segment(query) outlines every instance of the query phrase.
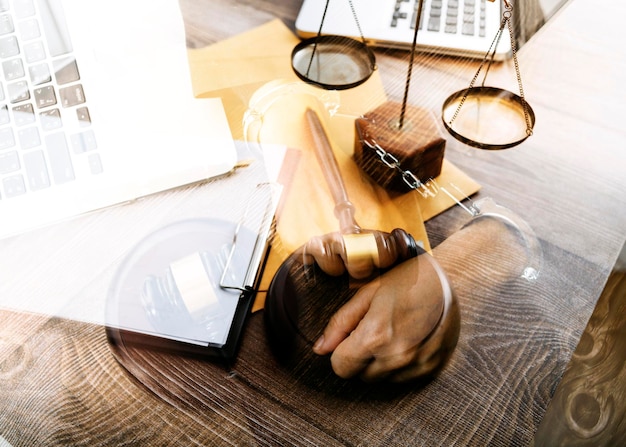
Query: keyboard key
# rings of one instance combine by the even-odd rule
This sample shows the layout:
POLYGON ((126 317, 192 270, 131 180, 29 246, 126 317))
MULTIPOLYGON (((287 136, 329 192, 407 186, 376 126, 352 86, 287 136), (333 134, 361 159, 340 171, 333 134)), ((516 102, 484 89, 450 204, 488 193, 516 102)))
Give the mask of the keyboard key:
POLYGON ((37 20, 33 19, 26 19, 28 20, 21 21, 18 25, 19 35, 21 40, 26 41, 34 39, 41 37, 41 32, 37 20))
MULTIPOLYGON (((417 21, 417 12, 413 12, 411 16, 410 23, 410 28, 414 30, 415 29, 415 25, 417 21)), ((423 24, 424 20, 424 15, 422 15, 421 20, 419 24, 419 29, 422 29, 423 24)))
POLYGON ((430 17, 428 23, 428 31, 432 31, 437 32, 440 30, 440 18, 438 17, 430 17))
POLYGON ((2 67, 6 80, 10 81, 21 78, 25 75, 24 67, 22 62, 20 58, 15 58, 10 60, 4 61, 2 63, 2 67))
POLYGON ((24 81, 19 81, 19 82, 12 84, 7 85, 8 92, 9 96, 9 101, 14 104, 31 99, 30 98, 30 93, 28 89, 28 84, 24 81))
POLYGON ((5 128, 0 128, 0 150, 7 149, 13 147, 16 143, 14 134, 12 128, 8 127, 3 127, 5 128))
POLYGON ((474 23, 464 22, 462 26, 462 34, 467 35, 474 35, 474 23))
POLYGON ((0 125, 2 125, 6 124, 10 122, 10 117, 7 105, 4 105, 0 106, 0 125))
POLYGON ((5 196, 8 198, 14 197, 25 193, 26 191, 24 180, 21 174, 16 174, 9 177, 3 178, 3 184, 5 192, 5 196))
POLYGON ((91 119, 88 107, 80 107, 76 109, 76 113, 78 121, 81 127, 85 127, 91 125, 91 119))
POLYGON ((44 46, 42 42, 38 40, 27 43, 24 47, 25 61, 30 64, 44 60, 46 58, 46 54, 44 46))
POLYGON ((14 6, 15 16, 20 19, 32 16, 35 14, 35 9, 34 4, 32 0, 14 0, 14 6))
POLYGON ((94 132, 91 130, 86 130, 86 131, 75 134, 71 136, 71 140, 72 146, 74 153, 81 153, 91 151, 97 149, 97 145, 94 132))
POLYGON ((40 118, 42 129, 49 131, 57 129, 62 126, 62 121, 60 111, 56 108, 40 112, 40 118))
POLYGON ((43 151, 39 150, 28 152, 23 155, 24 164, 29 187, 34 191, 43 189, 50 186, 50 181, 44 156, 43 151))
POLYGON ((13 116, 14 121, 17 126, 22 126, 33 123, 35 120, 35 116, 33 106, 29 103, 19 105, 12 108, 13 116))
POLYGON ((35 103, 38 108, 43 108, 58 104, 57 103, 56 95, 53 86, 48 85, 43 87, 34 89, 33 94, 34 92, 35 103))
POLYGON ((83 90, 82 85, 79 84, 59 89, 59 93, 61 101, 62 107, 71 107, 85 102, 85 99, 83 90))
POLYGON ((38 128, 36 127, 32 126, 30 127, 18 130, 18 139, 20 143, 20 147, 23 149, 27 149, 34 148, 41 145, 41 141, 38 128))
POLYGON ((95 175, 97 174, 101 174, 103 172, 103 168, 100 156, 96 153, 93 153, 89 155, 88 159, 90 168, 90 172, 95 175))
POLYGON ((33 65, 29 67, 29 73, 31 81, 34 85, 38 85, 46 83, 51 81, 51 73, 48 64, 44 62, 44 63, 33 65))
POLYGON ((76 61, 72 58, 65 58, 54 62, 53 69, 54 67, 55 77, 59 85, 62 85, 77 81, 81 78, 80 77, 76 61))
POLYGON ((407 13, 405 12, 395 11, 392 17, 392 21, 396 21, 396 24, 398 19, 406 19, 407 17, 407 13))
POLYGON ((0 174, 5 174, 9 173, 14 172, 20 169, 20 164, 18 155, 17 151, 12 151, 8 152, 0 152, 0 174))
POLYGON ((15 56, 19 54, 19 49, 18 42, 16 37, 12 35, 8 36, 0 39, 0 58, 4 59, 15 56))
POLYGON ((403 3, 409 3, 410 0, 396 0, 394 7, 394 10, 392 15, 390 27, 397 27, 400 21, 404 21, 408 16, 407 12, 402 11, 403 3))
POLYGON ((45 136, 45 143, 47 148, 52 177, 57 184, 65 183, 75 179, 75 176, 65 136, 62 132, 59 132, 45 136))
POLYGON ((6 14, 0 16, 0 35, 4 35, 12 33, 15 31, 15 26, 14 28, 13 20, 11 16, 6 14))

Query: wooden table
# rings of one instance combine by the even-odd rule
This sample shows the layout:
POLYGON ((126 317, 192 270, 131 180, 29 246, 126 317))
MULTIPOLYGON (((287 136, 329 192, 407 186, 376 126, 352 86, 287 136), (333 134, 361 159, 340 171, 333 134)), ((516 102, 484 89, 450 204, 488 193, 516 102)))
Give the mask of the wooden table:
MULTIPOLYGON (((317 377, 303 366, 297 372, 281 367, 268 350, 261 313, 251 316, 237 361, 224 365, 128 347, 123 354, 111 348, 101 325, 0 309, 0 445, 165 445, 526 445, 531 442, 596 303, 626 236, 626 132, 621 121, 626 97, 626 54, 623 48, 625 5, 618 1, 572 0, 565 10, 519 53, 526 96, 538 117, 534 135, 519 148, 495 153, 470 150, 449 138, 446 156, 483 186, 477 197, 491 197, 525 217, 540 239, 545 259, 538 282, 515 281, 488 286, 490 264, 479 253, 466 265, 448 255, 441 258, 459 295, 462 315, 461 339, 449 366, 432 382, 398 387, 341 381, 331 376, 317 377)), ((27 299, 34 294, 68 303, 79 311, 105 293, 115 269, 124 253, 166 213, 186 214, 206 198, 211 184, 184 188, 0 242, 3 256, 18 256, 1 271, 2 291, 27 299)), ((190 47, 198 47, 218 41, 279 17, 292 29, 300 1, 182 0, 190 47)), ((421 55, 416 60, 417 85, 409 101, 437 112, 447 94, 467 86, 477 62, 421 55)), ((380 74, 390 99, 401 100, 407 53, 377 50, 380 74)), ((457 207, 426 223, 433 247, 452 237, 468 216, 457 207)), ((491 81, 516 89, 511 63, 493 69, 491 81)))

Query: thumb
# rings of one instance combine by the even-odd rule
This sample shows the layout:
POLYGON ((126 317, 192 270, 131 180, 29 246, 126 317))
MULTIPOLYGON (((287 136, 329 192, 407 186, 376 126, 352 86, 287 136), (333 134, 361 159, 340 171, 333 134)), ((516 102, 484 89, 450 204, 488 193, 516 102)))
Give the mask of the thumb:
POLYGON ((358 325, 368 311, 376 288, 367 286, 362 288, 343 306, 331 317, 322 335, 314 344, 313 351, 319 355, 324 355, 333 352, 340 343, 347 338, 358 325))

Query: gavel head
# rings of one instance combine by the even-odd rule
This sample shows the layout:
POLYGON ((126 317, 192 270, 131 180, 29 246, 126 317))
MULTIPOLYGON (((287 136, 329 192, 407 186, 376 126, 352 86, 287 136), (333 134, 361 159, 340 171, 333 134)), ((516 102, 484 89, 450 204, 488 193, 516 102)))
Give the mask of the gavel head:
POLYGON ((352 278, 359 280, 368 278, 381 269, 387 269, 404 260, 417 256, 419 248, 413 237, 401 229, 395 229, 390 233, 379 231, 362 231, 358 233, 344 234, 337 232, 311 238, 303 247, 303 261, 305 265, 317 264, 325 274, 336 276, 346 273, 352 278))
POLYGON ((389 233, 378 231, 365 231, 355 234, 332 233, 312 238, 285 261, 278 270, 271 283, 265 304, 265 320, 271 347, 281 361, 311 370, 310 363, 330 365, 328 358, 321 360, 312 352, 313 344, 323 332, 331 317, 343 306, 359 294, 367 294, 382 303, 383 312, 388 312, 390 319, 394 318, 394 312, 402 312, 402 320, 406 327, 394 336, 400 337, 408 352, 398 352, 393 355, 405 356, 411 351, 410 365, 416 378, 433 375, 446 363, 457 343, 460 324, 458 305, 445 274, 435 259, 417 245, 414 239, 403 230, 397 229, 389 233))

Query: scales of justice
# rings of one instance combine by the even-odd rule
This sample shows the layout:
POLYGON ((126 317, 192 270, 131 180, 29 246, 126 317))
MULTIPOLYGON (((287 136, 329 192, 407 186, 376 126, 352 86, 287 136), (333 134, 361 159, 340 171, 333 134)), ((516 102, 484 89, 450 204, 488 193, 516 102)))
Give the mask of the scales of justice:
MULTIPOLYGON (((415 377, 432 376, 443 367, 456 346, 460 325, 458 304, 445 273, 433 257, 418 246, 412 236, 400 228, 388 233, 372 229, 364 229, 354 220, 354 206, 348 196, 328 139, 315 111, 308 109, 305 113, 318 161, 334 201, 334 213, 339 222, 339 231, 313 237, 285 260, 274 276, 265 302, 265 317, 269 337, 275 351, 281 358, 298 365, 316 361, 311 348, 334 313, 354 297, 364 293, 387 294, 417 293, 429 310, 416 316, 419 333, 413 340, 414 358, 413 372, 415 377), (406 277, 421 286, 416 289, 406 284, 406 277), (377 283, 374 293, 368 280, 377 283)), ((387 102, 355 119, 356 138, 354 161, 373 180, 386 190, 401 193, 416 190, 426 199, 441 191, 449 196, 475 219, 486 216, 500 218, 519 231, 526 245, 530 261, 521 276, 529 280, 537 279, 542 254, 537 239, 524 220, 487 198, 465 206, 443 186, 432 187, 433 180, 439 173, 445 142, 438 132, 430 132, 435 126, 427 112, 409 105, 407 101, 423 4, 420 0, 417 9, 415 30, 402 103, 387 102)), ((513 57, 520 95, 484 84, 505 27, 513 37, 511 19, 513 6, 510 0, 503 0, 505 5, 499 30, 468 87, 449 96, 442 106, 442 121, 447 131, 456 139, 474 148, 493 150, 511 148, 521 143, 532 134, 535 116, 524 96, 515 47, 512 36, 513 57), (482 71, 484 75, 481 85, 475 85, 482 71)), ((365 42, 345 37, 323 34, 323 23, 330 0, 328 0, 317 36, 300 42, 292 51, 292 67, 297 76, 307 84, 329 91, 350 89, 366 82, 377 68, 374 55, 365 42)), ((357 14, 350 0, 332 0, 349 2, 353 17, 360 29, 357 14)))
MULTIPOLYGON (((512 21, 513 7, 512 0, 504 0, 504 8, 500 27, 467 88, 452 94, 445 101, 442 108, 442 122, 453 137, 473 147, 490 150, 510 148, 519 144, 532 134, 535 118, 533 110, 525 99, 516 51, 512 21), (498 44, 507 28, 511 41, 512 54, 519 90, 519 94, 485 84, 498 44), (484 77, 480 86, 475 85, 482 72, 484 77)), ((295 47, 292 53, 292 66, 297 76, 305 82, 330 90, 341 90, 355 87, 366 81, 376 69, 375 57, 362 36, 361 41, 345 37, 323 34, 324 21, 330 0, 327 0, 317 36, 303 41, 295 47)), ((402 104, 387 104, 383 106, 390 115, 388 129, 398 137, 403 133, 410 132, 412 119, 407 100, 410 87, 419 26, 422 20, 423 0, 419 0, 417 8, 412 46, 402 104)), ((337 1, 348 1, 359 32, 363 36, 356 12, 350 0, 332 0, 337 1)))

